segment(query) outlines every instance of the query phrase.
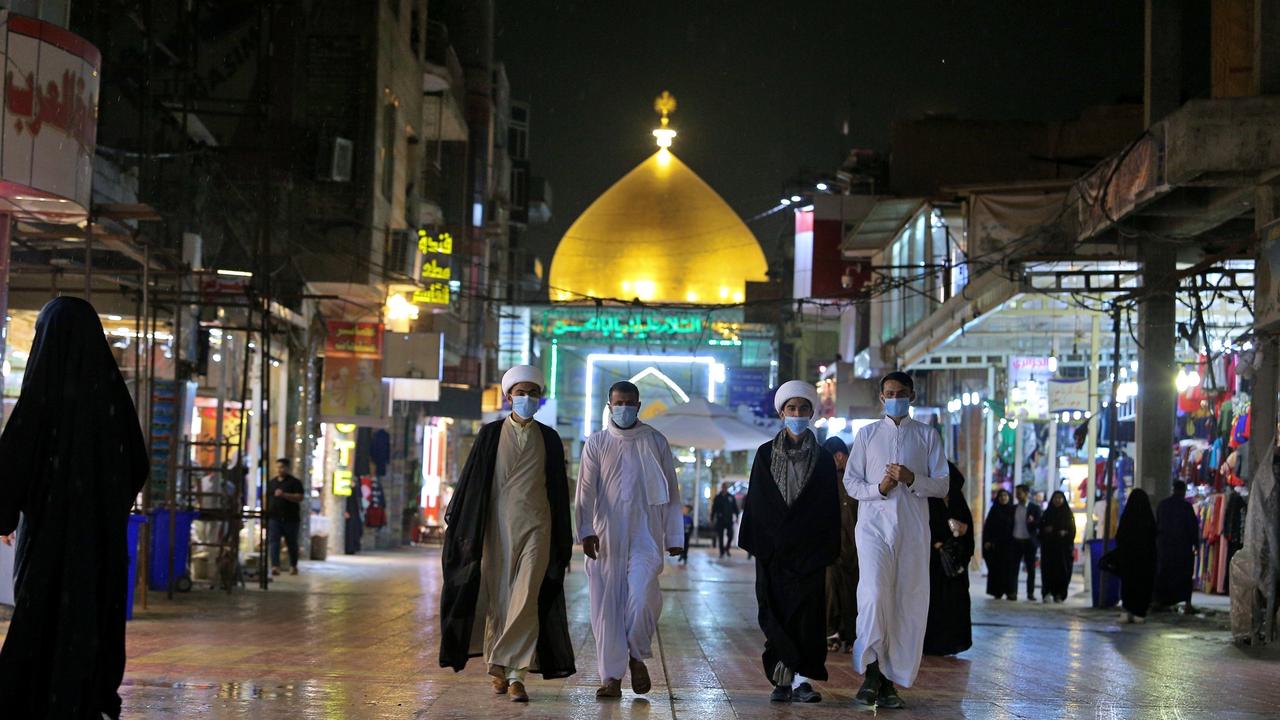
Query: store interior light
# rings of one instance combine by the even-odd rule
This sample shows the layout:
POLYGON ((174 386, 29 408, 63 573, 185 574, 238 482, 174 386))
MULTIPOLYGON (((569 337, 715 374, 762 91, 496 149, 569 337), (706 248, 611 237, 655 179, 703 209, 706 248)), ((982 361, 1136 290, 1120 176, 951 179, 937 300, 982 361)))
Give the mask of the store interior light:
POLYGON ((793 195, 789 198, 791 202, 800 202, 801 198, 801 196, 797 195, 793 195))
POLYGON ((784 197, 780 200, 780 204, 784 206, 790 205, 792 201, 789 199, 784 197))
POLYGON ((1202 380, 1199 374, 1194 370, 1180 369, 1175 381, 1176 387, 1179 393, 1184 393, 1199 386, 1202 380))
POLYGON ((819 191, 824 191, 828 190, 828 186, 825 182, 820 182, 816 184, 816 189, 819 191))
POLYGON ((252 272, 235 270, 220 269, 215 272, 220 276, 235 277, 252 278, 254 274, 252 272))
POLYGON ((1048 358, 1048 368, 1050 372, 1055 374, 1058 372, 1059 364, 1058 358, 1054 354, 1048 358))

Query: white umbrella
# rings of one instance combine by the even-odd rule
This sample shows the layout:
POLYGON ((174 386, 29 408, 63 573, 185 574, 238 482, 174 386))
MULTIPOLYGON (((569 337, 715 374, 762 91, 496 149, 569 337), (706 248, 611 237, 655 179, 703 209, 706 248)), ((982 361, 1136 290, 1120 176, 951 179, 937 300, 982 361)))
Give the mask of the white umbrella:
MULTIPOLYGON (((673 447, 690 447, 702 450, 716 450, 729 451, 753 449, 770 440, 772 436, 741 420, 729 409, 701 398, 696 398, 670 408, 661 414, 647 420, 647 424, 661 432, 673 447)), ((693 494, 693 540, 698 540, 702 462, 700 457, 695 466, 695 488, 693 494)))
POLYGON ((645 422, 663 434, 673 447, 692 447, 698 449, 732 451, 753 449, 771 439, 771 435, 740 419, 729 409, 701 398, 696 398, 671 408, 645 422))

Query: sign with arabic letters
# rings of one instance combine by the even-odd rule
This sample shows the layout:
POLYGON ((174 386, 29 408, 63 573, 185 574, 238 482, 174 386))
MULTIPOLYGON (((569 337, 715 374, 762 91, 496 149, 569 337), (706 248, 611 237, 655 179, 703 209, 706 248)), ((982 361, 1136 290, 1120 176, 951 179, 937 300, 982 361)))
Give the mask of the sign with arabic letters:
POLYGON ((76 223, 86 219, 91 194, 92 160, 95 153, 100 54, 93 45, 61 27, 20 15, 0 11, 0 52, 4 69, 4 90, 0 100, 0 180, 17 188, 3 194, 7 203, 17 208, 17 217, 52 223, 76 223))

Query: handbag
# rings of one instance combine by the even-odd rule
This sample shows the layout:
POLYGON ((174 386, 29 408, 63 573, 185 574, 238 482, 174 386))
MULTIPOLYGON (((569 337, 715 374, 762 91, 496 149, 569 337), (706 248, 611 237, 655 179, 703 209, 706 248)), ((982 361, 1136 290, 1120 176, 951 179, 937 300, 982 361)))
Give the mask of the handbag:
POLYGON ((939 550, 942 573, 949 578, 958 577, 966 571, 966 562, 963 556, 963 550, 959 541, 954 538, 948 538, 939 550))
POLYGON ((1117 549, 1113 549, 1100 556, 1098 563, 1100 570, 1114 575, 1118 575, 1120 571, 1120 559, 1117 549))

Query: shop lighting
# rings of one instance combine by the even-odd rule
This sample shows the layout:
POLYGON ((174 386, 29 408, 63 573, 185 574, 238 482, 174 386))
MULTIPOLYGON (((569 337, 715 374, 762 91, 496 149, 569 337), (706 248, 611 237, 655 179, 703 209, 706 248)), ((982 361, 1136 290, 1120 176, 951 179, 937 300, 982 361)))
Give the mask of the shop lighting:
POLYGON ((214 362, 221 362, 222 358, 221 354, 214 353, 211 358, 214 362))
POLYGON ((1069 423, 1071 419, 1071 413, 1068 411, 1062 411, 1060 418, 1060 422, 1065 423, 1069 423))
POLYGON ((1054 354, 1048 358, 1048 366, 1049 372, 1055 374, 1058 372, 1059 364, 1058 358, 1054 354))
POLYGON ((394 321, 415 320, 419 318, 420 310, 418 306, 406 300, 404 296, 397 293, 389 296, 386 302, 384 310, 386 319, 390 321, 394 321))
POLYGON ((1180 369, 1175 381, 1176 387, 1179 393, 1184 393, 1199 386, 1201 382, 1201 378, 1197 371, 1192 370, 1180 369))
POLYGON ((825 182, 820 182, 816 184, 816 189, 819 191, 824 191, 828 190, 828 186, 825 182))
POLYGON ((792 201, 789 199, 784 197, 780 200, 780 204, 784 206, 790 205, 792 201))
POLYGON ((1072 413, 1072 418, 1077 421, 1083 419, 1084 415, 1082 411, 1077 410, 1072 413))
POLYGON ((791 202, 800 202, 802 198, 798 195, 793 195, 789 198, 791 202))
POLYGON ((110 321, 118 322, 123 320, 123 316, 112 314, 111 315, 107 315, 107 319, 110 321))
POLYGON ((827 426, 829 433, 836 434, 843 432, 848 427, 848 422, 845 418, 839 417, 834 417, 829 419, 827 426))
POLYGON ((1123 404, 1136 397, 1139 391, 1138 383, 1130 381, 1120 383, 1116 389, 1117 402, 1123 404))
POLYGON ((969 391, 962 394, 962 404, 965 406, 969 406, 973 404, 972 399, 973 401, 972 395, 969 391))
POLYGON ((252 278, 254 274, 248 271, 231 270, 223 269, 218 269, 215 274, 222 276, 229 277, 252 278))

